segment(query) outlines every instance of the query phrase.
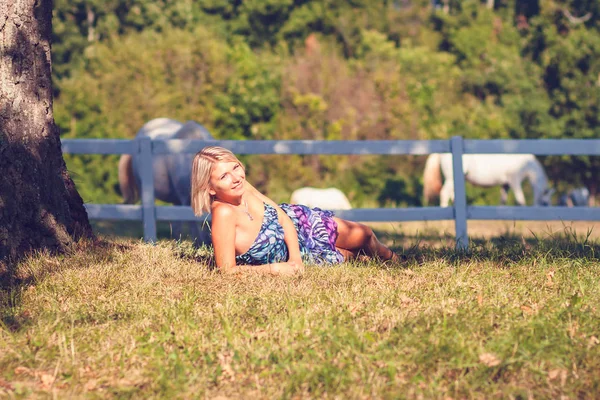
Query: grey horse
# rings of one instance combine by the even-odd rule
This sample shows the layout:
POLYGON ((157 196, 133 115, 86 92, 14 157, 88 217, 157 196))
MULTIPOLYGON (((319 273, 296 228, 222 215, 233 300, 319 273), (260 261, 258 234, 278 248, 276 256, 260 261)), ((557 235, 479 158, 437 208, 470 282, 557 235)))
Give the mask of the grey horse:
MULTIPOLYGON (((191 202, 190 189, 190 179, 193 154, 153 155, 153 166, 155 198, 176 205, 190 206, 191 202)), ((194 139, 215 140, 205 127, 193 121, 189 121, 184 124, 176 120, 165 118, 156 118, 146 123, 136 134, 136 138, 147 137, 158 140, 173 139, 194 139)), ((139 160, 137 155, 125 155, 121 156, 118 169, 119 185, 125 204, 133 204, 138 200, 140 189, 139 160)), ((210 244, 210 235, 206 229, 198 229, 198 223, 190 223, 189 231, 198 244, 210 244)), ((173 234, 174 238, 180 238, 182 233, 182 222, 173 222, 173 234)))

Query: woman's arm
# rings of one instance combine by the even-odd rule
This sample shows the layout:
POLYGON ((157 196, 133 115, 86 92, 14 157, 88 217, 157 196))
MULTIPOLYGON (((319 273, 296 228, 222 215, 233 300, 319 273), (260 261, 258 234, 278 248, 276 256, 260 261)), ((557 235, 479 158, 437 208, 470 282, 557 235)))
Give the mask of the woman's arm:
POLYGON ((219 271, 227 274, 246 273, 254 273, 279 276, 290 276, 304 273, 305 269, 303 265, 298 263, 289 261, 289 262, 266 264, 256 266, 252 265, 237 265, 234 267, 219 271))
POLYGON ((246 181, 246 187, 248 190, 262 201, 274 207, 278 214, 278 219, 284 230, 284 240, 288 248, 289 260, 297 263, 302 264, 302 260, 300 251, 297 231, 295 226, 290 218, 279 206, 279 205, 256 189, 250 183, 246 181))
POLYGON ((214 208, 212 212, 212 239, 216 266, 221 272, 231 274, 235 273, 248 272, 277 275, 292 275, 296 273, 304 271, 303 265, 296 262, 291 262, 268 264, 255 266, 249 265, 236 265, 235 254, 235 236, 237 221, 236 213, 229 207, 225 205, 221 205, 214 208))
POLYGON ((220 271, 224 271, 236 266, 235 253, 235 238, 236 234, 237 218, 234 211, 226 205, 213 206, 212 214, 211 233, 214 252, 215 262, 220 271))

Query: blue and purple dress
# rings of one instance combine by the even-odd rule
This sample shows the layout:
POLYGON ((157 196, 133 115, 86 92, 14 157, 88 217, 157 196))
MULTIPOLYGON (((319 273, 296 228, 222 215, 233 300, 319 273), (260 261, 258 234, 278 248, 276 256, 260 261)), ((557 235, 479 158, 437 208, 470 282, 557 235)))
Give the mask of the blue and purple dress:
MULTIPOLYGON (((335 244, 338 235, 337 224, 333 218, 333 213, 316 208, 312 209, 302 205, 281 203, 280 207, 290 218, 296 227, 301 255, 304 263, 323 264, 336 264, 344 261, 343 255, 336 249, 335 244)), ((236 264, 257 265, 288 261, 288 247, 284 241, 284 230, 279 222, 276 209, 264 202, 264 213, 262 225, 256 239, 247 252, 236 257, 236 264)))

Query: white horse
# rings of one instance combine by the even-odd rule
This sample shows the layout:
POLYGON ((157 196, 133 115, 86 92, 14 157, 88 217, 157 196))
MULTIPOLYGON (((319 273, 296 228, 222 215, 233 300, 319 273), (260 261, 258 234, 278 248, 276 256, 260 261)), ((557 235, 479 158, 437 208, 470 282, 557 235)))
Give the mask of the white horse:
MULTIPOLYGON (((464 154, 463 159, 463 169, 466 181, 478 186, 488 187, 501 186, 501 205, 506 204, 509 188, 514 191, 516 202, 520 205, 527 205, 521 184, 524 179, 528 179, 533 187, 534 205, 543 206, 550 205, 553 189, 548 189, 548 179, 540 162, 531 154, 464 154)), ((442 154, 431 154, 427 159, 423 176, 424 182, 424 196, 427 203, 439 194, 440 198, 440 206, 447 207, 450 201, 454 201, 454 186, 452 164, 452 155, 448 153, 442 154), (440 170, 440 165, 445 181, 443 185, 440 170)))
MULTIPOLYGON (((176 205, 190 206, 190 179, 193 154, 170 154, 166 155, 153 155, 153 166, 155 198, 176 205)), ((193 121, 189 121, 184 124, 176 120, 165 118, 156 118, 146 123, 136 134, 136 138, 147 137, 158 140, 165 139, 194 139, 215 140, 205 127, 193 121)), ((118 170, 120 190, 126 204, 133 204, 138 200, 140 184, 139 165, 140 161, 137 155, 125 155, 121 156, 118 170)), ((209 234, 203 230, 198 230, 198 224, 193 222, 190 226, 190 234, 200 243, 210 243, 209 234)), ((182 232, 182 222, 173 222, 173 236, 178 239, 182 232)))
POLYGON ((309 187, 303 187, 305 188, 298 189, 293 192, 291 196, 290 203, 295 204, 301 204, 312 208, 317 207, 326 210, 348 210, 352 208, 349 201, 342 191, 336 188, 321 189, 309 187))

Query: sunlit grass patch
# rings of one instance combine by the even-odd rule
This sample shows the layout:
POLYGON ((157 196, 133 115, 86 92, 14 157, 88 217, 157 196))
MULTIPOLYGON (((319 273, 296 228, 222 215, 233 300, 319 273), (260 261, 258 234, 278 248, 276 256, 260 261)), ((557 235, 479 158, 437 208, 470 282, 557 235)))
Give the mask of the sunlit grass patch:
POLYGON ((291 278, 256 276, 223 276, 210 267, 209 249, 195 249, 186 242, 161 242, 155 246, 133 241, 110 242, 102 247, 89 246, 63 257, 35 256, 19 265, 17 277, 2 287, 0 345, 0 393, 13 397, 53 394, 59 397, 167 397, 290 398, 299 397, 382 398, 545 397, 593 398, 600 390, 599 310, 600 298, 598 244, 591 240, 557 237, 550 240, 525 241, 514 238, 474 241, 471 254, 425 245, 405 248, 403 264, 391 266, 375 262, 354 262, 332 267, 309 266, 304 276, 291 278))

